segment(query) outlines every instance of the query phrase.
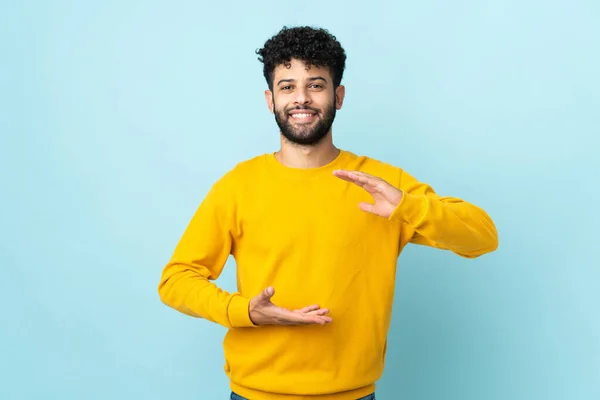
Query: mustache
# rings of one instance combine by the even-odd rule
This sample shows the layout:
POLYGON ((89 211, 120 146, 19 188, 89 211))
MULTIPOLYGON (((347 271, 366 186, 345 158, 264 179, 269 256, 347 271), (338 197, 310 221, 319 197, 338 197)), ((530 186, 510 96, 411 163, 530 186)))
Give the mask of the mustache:
POLYGON ((306 106, 297 106, 293 107, 286 109, 286 113, 288 113, 293 110, 309 110, 314 112, 318 114, 319 112, 320 114, 320 110, 312 107, 306 106))

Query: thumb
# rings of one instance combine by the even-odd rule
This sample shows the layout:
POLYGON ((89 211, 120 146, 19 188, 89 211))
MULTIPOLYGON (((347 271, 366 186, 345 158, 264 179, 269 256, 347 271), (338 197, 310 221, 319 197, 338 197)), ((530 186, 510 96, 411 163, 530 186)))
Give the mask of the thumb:
POLYGON ((261 292, 260 296, 260 300, 262 301, 269 302, 275 292, 273 287, 269 286, 261 292))
POLYGON ((373 213, 374 211, 374 204, 366 203, 368 202, 362 202, 360 203, 359 204, 359 208, 363 211, 373 213))

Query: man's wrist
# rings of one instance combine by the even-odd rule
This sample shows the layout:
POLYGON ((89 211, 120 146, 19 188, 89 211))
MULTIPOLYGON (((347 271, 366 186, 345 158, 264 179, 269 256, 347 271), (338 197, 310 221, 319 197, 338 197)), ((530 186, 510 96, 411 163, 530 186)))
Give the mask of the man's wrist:
POLYGON ((230 324, 234 328, 249 327, 253 327, 257 326, 250 318, 250 301, 240 295, 233 295, 228 307, 228 316, 230 324))

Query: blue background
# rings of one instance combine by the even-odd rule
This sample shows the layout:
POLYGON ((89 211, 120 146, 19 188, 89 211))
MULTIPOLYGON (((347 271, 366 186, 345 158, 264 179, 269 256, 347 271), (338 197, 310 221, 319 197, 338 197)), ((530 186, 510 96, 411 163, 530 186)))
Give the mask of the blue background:
MULTIPOLYGON (((279 148, 278 131, 262 97, 266 85, 254 51, 284 25, 306 24, 326 27, 340 39, 348 54, 346 102, 333 127, 337 146, 399 165, 443 194, 463 198, 483 207, 495 219, 500 235, 499 251, 472 261, 433 249, 410 246, 400 257, 387 369, 378 386, 378 399, 545 399, 600 399, 600 275, 598 267, 598 145, 600 105, 600 4, 596 0, 423 1, 315 2, 81 1, 3 1, 0 10, 0 173, 1 189, 0 228, 2 326, 0 333, 0 399, 225 399, 230 391, 223 369, 221 341, 226 330, 216 325, 179 314, 161 304, 156 289, 162 269, 208 187, 238 161, 279 148)), ((234 291, 234 264, 230 261, 218 285, 234 291)))

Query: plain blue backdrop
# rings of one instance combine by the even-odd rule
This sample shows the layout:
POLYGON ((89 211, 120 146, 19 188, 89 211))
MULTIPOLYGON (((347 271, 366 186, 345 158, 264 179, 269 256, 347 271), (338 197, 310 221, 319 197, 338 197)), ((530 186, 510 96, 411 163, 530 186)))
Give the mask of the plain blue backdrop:
MULTIPOLYGON (((277 127, 264 102, 265 81, 254 51, 284 25, 313 25, 328 28, 347 49, 346 102, 333 127, 337 146, 398 165, 444 194, 463 198, 483 207, 496 222, 500 236, 499 251, 472 261, 426 247, 409 246, 399 259, 396 296, 385 375, 378 385, 378 399, 519 400, 592 400, 600 398, 600 278, 598 258, 599 227, 600 3, 594 0, 519 0, 263 2, 137 1, 4 1, 0 7, 0 244, 1 264, 0 399, 17 399, 225 399, 229 392, 222 356, 223 327, 177 313, 161 304, 156 290, 162 268, 210 185, 237 162, 279 148, 277 127)), ((235 291, 235 264, 230 260, 218 285, 235 291)))

